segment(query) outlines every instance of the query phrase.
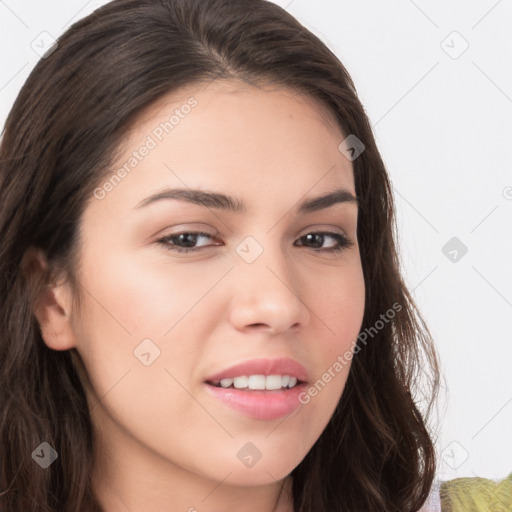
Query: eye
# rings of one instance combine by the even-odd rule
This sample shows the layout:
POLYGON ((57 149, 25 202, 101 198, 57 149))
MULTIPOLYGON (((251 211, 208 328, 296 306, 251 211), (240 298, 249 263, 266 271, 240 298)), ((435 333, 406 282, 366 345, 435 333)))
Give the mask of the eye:
MULTIPOLYGON (((352 246, 353 242, 344 235, 339 233, 326 231, 318 231, 309 233, 299 238, 298 241, 306 241, 298 244, 298 246, 308 246, 310 243, 312 249, 317 252, 340 252, 352 246), (327 247, 322 247, 327 240, 335 241, 327 247)), ((205 232, 198 232, 188 231, 169 235, 156 241, 164 246, 168 249, 180 253, 199 252, 202 248, 209 246, 205 244, 197 246, 198 240, 213 239, 214 236, 205 232)))
MULTIPOLYGON (((312 232, 303 236, 298 240, 306 240, 306 244, 312 244, 314 249, 320 252, 340 252, 352 246, 353 242, 344 235, 339 233, 326 231, 321 231, 319 232, 312 232), (334 245, 331 243, 330 247, 321 248, 327 239, 335 240, 334 245)), ((305 245, 302 243, 298 245, 305 245)))
POLYGON ((201 249, 201 246, 197 247, 195 245, 199 239, 213 238, 213 235, 205 232, 181 232, 183 233, 171 234, 156 241, 162 244, 168 249, 181 253, 196 252, 201 249))

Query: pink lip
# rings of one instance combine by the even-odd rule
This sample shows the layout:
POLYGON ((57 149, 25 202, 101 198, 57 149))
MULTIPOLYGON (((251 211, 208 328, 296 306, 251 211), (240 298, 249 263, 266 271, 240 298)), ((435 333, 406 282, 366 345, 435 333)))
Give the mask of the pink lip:
POLYGON ((254 419, 263 420, 276 420, 291 413, 301 405, 300 396, 307 388, 307 383, 297 384, 294 388, 268 391, 266 390, 251 390, 249 391, 241 389, 216 387, 207 383, 205 385, 207 392, 231 408, 240 412, 254 419))
POLYGON ((252 418, 262 420, 275 420, 291 413, 301 405, 299 397, 307 387, 306 381, 308 377, 306 368, 291 358, 280 358, 276 359, 260 358, 237 364, 208 377, 205 381, 207 391, 226 405, 252 418), (287 375, 298 378, 297 386, 289 389, 271 390, 253 390, 217 387, 211 384, 226 378, 251 375, 287 375))
POLYGON ((295 377, 300 381, 307 382, 307 372, 304 366, 290 358, 281 358, 275 359, 261 358, 244 362, 227 368, 205 379, 206 382, 217 382, 225 378, 231 378, 239 376, 260 375, 287 375, 295 377))

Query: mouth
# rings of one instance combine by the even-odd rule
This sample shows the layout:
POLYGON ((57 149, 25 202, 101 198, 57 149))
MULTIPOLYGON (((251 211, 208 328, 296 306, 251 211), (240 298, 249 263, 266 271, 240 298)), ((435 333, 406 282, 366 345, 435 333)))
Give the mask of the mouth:
POLYGON ((290 414, 302 405, 300 398, 305 391, 308 375, 305 367, 293 359, 285 357, 275 359, 263 358, 250 360, 234 365, 206 378, 204 382, 206 391, 210 396, 237 413, 250 418, 263 421, 269 421, 276 420, 290 414))
POLYGON ((263 391, 276 392, 292 389, 306 382, 294 376, 286 375, 242 375, 231 378, 225 378, 214 381, 206 381, 206 384, 219 388, 228 389, 237 389, 243 391, 263 391))
POLYGON ((272 421, 280 419, 300 408, 303 403, 300 398, 307 388, 307 384, 295 377, 284 375, 268 376, 258 375, 224 378, 220 381, 205 381, 205 391, 212 397, 236 413, 254 420, 265 421, 272 421))

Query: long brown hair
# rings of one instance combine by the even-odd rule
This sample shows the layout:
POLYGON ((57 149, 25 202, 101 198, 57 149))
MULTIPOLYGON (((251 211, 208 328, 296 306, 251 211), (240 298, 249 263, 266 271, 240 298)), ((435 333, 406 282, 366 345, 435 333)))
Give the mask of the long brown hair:
POLYGON ((44 344, 32 307, 43 287, 62 272, 80 293, 74 277, 80 251, 80 217, 97 184, 105 177, 135 116, 163 95, 188 84, 234 78, 253 84, 272 83, 309 95, 330 109, 345 136, 355 135, 366 148, 353 162, 356 192, 360 202, 357 230, 366 288, 366 300, 362 331, 372 335, 356 352, 342 397, 326 429, 300 464, 292 471, 295 512, 416 511, 427 498, 436 469, 433 436, 427 422, 439 388, 438 362, 430 334, 400 274, 391 185, 368 120, 349 74, 328 47, 282 8, 264 0, 114 0, 73 25, 58 40, 57 47, 38 62, 20 92, 8 117, 0 148, 0 396, 0 511, 5 512, 101 511, 91 489, 93 433, 86 398, 71 351, 53 351, 44 344), (49 263, 48 273, 36 281, 29 269, 30 247, 43 252, 49 263), (30 456, 45 441, 58 452, 58 459, 44 471, 30 456), (400 310, 376 329, 375 323, 396 303, 400 310), (418 408, 418 392, 427 397, 423 416, 418 408))

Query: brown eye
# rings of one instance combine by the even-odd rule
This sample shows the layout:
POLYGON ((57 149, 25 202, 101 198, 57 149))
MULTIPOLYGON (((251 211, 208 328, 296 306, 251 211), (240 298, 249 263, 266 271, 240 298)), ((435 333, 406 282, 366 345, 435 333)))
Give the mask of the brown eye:
POLYGON ((306 244, 302 243, 298 245, 307 245, 316 250, 324 252, 339 252, 352 246, 354 243, 345 236, 339 233, 329 232, 323 232, 315 232, 309 233, 300 238, 299 240, 306 240, 306 244), (330 247, 322 248, 325 242, 325 240, 330 238, 336 240, 336 244, 330 247))
POLYGON ((169 235, 158 240, 156 242, 163 244, 167 249, 183 253, 200 251, 203 246, 196 246, 199 240, 207 238, 212 239, 213 238, 211 234, 204 232, 183 232, 169 235))

